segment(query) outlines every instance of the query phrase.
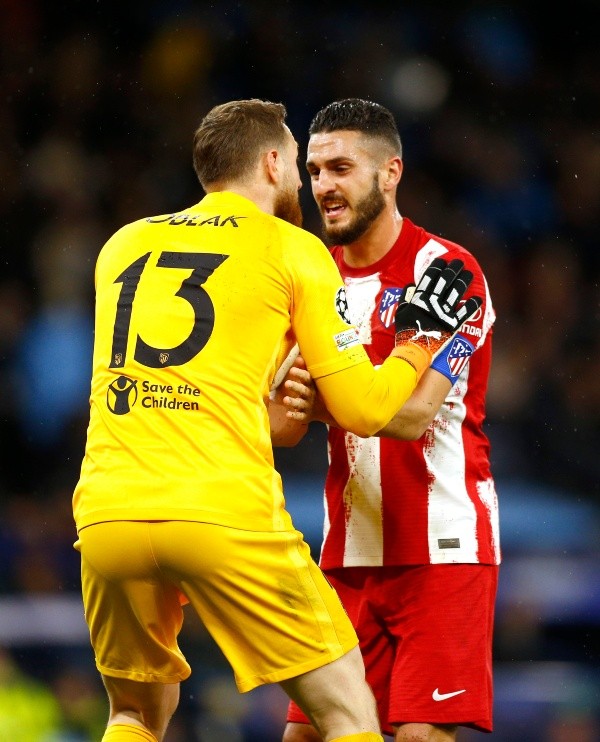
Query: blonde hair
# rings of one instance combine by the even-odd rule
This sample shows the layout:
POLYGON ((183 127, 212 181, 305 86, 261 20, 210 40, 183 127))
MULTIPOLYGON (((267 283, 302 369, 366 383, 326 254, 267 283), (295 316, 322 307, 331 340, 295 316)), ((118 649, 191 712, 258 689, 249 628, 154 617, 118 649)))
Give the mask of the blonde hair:
POLYGON ((213 183, 241 180, 252 171, 260 154, 270 147, 282 147, 285 142, 285 120, 287 113, 284 104, 256 99, 230 101, 214 107, 202 120, 194 135, 193 150, 193 165, 201 185, 205 188, 213 183))

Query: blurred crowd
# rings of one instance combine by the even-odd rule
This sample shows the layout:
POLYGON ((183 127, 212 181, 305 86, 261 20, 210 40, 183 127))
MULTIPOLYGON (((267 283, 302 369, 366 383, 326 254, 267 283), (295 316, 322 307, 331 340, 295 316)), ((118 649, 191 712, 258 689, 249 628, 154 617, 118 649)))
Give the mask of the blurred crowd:
MULTIPOLYGON (((183 209, 203 197, 191 165, 192 135, 201 117, 211 106, 229 99, 255 97, 284 102, 303 157, 311 116, 332 99, 353 96, 371 98, 389 107, 396 115, 404 144, 404 174, 399 190, 399 211, 429 230, 463 244, 476 255, 486 272, 497 313, 487 426, 496 478, 529 480, 563 488, 575 498, 600 504, 600 335, 599 331, 600 141, 600 73, 597 31, 600 13, 594 0, 574 0, 559 14, 545 13, 542 25, 534 3, 362 3, 324 4, 306 0, 239 2, 70 0, 57 4, 34 0, 0 0, 0 175, 0 595, 78 591, 79 581, 70 499, 83 452, 91 365, 94 263, 100 247, 113 231, 136 218, 183 209)), ((314 431, 321 453, 307 445, 281 460, 284 471, 314 471, 323 465, 322 432, 314 431)), ((319 234, 319 221, 307 181, 301 193, 306 228, 319 234)), ((9 653, 0 657, 0 739, 4 679, 16 672, 9 653)), ((86 730, 73 735, 43 738, 89 742, 86 730)), ((32 659, 25 668, 33 673, 40 663, 32 659)), ((250 726, 238 739, 251 742, 250 726)), ((68 682, 61 675, 44 681, 68 682)), ((264 729, 255 739, 268 741, 264 729)))

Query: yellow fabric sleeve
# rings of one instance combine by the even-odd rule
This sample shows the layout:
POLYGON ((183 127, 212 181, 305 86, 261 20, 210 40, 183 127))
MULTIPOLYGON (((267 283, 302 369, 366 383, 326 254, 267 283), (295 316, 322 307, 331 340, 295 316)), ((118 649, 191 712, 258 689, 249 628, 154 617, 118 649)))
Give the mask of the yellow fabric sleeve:
POLYGON ((396 356, 394 352, 377 370, 368 362, 356 365, 317 379, 315 383, 329 411, 341 427, 361 437, 369 437, 386 425, 412 394, 420 377, 428 365, 424 363, 422 357, 418 369, 407 360, 396 356))
POLYGON ((147 742, 158 742, 155 736, 151 734, 148 730, 138 726, 119 724, 115 724, 108 727, 107 728, 101 742, 142 742, 143 739, 147 742))
POLYGON ((333 742, 383 742, 383 738, 381 735, 371 732, 362 732, 364 733, 359 733, 336 738, 330 741, 333 742))

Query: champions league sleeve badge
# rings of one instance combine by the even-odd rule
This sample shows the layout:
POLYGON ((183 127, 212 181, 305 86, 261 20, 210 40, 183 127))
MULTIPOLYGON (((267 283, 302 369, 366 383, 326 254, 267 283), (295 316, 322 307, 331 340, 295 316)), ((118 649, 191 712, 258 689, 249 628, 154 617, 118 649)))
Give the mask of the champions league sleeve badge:
POLYGON ((350 325, 352 324, 349 314, 349 310, 345 288, 341 287, 336 293, 335 300, 335 304, 336 310, 341 319, 347 324, 350 325))

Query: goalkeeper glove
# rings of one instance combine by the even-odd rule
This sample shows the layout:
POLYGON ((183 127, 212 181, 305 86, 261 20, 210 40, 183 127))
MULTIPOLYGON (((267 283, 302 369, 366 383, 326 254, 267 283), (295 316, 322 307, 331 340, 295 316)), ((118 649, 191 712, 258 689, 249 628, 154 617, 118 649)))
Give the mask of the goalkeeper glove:
POLYGON ((459 258, 448 262, 441 258, 435 258, 424 273, 417 285, 409 284, 403 291, 395 315, 395 355, 403 358, 417 368, 423 364, 415 365, 415 360, 425 352, 429 355, 429 364, 452 339, 465 321, 473 315, 482 304, 482 299, 478 296, 471 297, 458 308, 459 303, 466 292, 473 278, 473 274, 463 268, 464 264, 459 258))

